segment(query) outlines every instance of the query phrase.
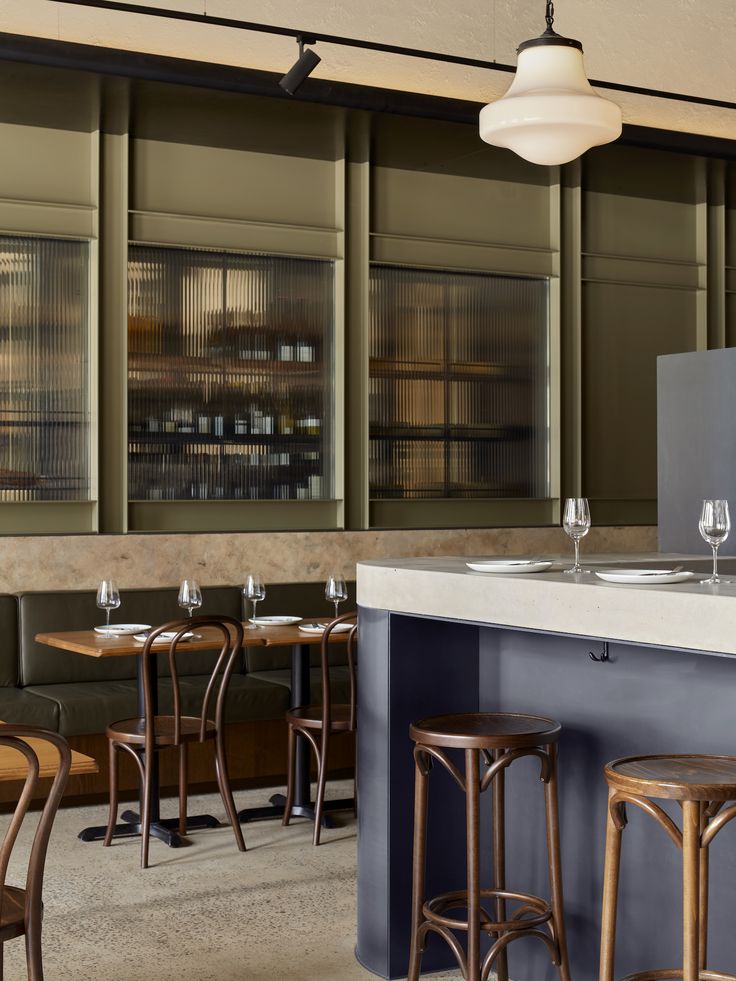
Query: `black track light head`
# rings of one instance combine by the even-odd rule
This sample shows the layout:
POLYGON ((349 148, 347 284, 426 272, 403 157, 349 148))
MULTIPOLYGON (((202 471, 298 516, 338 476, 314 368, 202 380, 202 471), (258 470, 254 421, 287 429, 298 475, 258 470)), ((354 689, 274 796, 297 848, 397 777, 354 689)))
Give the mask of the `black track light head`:
POLYGON ((304 47, 305 44, 314 44, 316 39, 298 36, 297 40, 299 47, 299 57, 293 66, 280 80, 278 84, 288 94, 293 95, 314 70, 321 60, 314 50, 304 47))

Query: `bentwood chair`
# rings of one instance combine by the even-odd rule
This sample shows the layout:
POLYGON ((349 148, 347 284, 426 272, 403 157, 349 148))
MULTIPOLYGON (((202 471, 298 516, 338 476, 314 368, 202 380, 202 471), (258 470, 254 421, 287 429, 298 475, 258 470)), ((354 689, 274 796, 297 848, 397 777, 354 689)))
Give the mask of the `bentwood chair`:
POLYGON ((153 769, 148 763, 153 753, 175 746, 179 752, 179 833, 187 834, 188 745, 193 742, 215 742, 215 769, 219 790, 240 851, 246 850, 230 786, 225 750, 225 706, 229 683, 236 661, 242 650, 243 628, 240 622, 229 616, 210 617, 203 616, 170 622, 151 631, 146 640, 140 657, 144 659, 143 682, 145 717, 128 719, 113 723, 106 730, 109 744, 110 786, 110 811, 104 846, 111 845, 118 812, 118 751, 127 751, 137 763, 142 789, 141 812, 141 868, 148 868, 153 769), (221 634, 222 646, 203 697, 200 714, 196 716, 182 715, 181 695, 176 657, 186 650, 185 634, 190 631, 213 628, 221 634), (155 642, 165 631, 175 634, 168 644, 168 656, 173 700, 173 715, 155 715, 153 686, 156 673, 145 669, 145 659, 155 658, 167 645, 155 642), (214 698, 214 719, 210 718, 210 708, 214 698))
MULTIPOLYGON (((341 616, 328 624, 322 637, 321 646, 321 666, 322 704, 297 707, 289 710, 286 714, 288 730, 288 788, 283 820, 284 826, 289 824, 292 812, 296 774, 296 739, 298 735, 306 738, 314 751, 317 763, 317 790, 315 808, 313 843, 319 846, 324 803, 329 743, 332 737, 356 731, 356 670, 357 614, 353 612, 341 616), (349 702, 333 704, 332 698, 329 656, 330 636, 338 626, 353 621, 347 639, 347 653, 350 681, 349 702)), ((357 781, 355 792, 357 802, 357 781)))
POLYGON ((24 785, 0 849, 0 979, 2 979, 2 952, 6 941, 25 935, 28 981, 43 981, 42 952, 41 947, 43 910, 42 893, 45 862, 52 825, 68 780, 71 763, 71 751, 65 738, 57 733, 29 726, 15 725, 4 725, 0 731, 0 745, 16 750, 24 756, 28 767, 24 785), (51 743, 59 753, 59 766, 44 804, 32 843, 27 870, 25 888, 9 886, 5 882, 12 850, 32 799, 37 796, 40 766, 38 756, 25 740, 26 736, 51 743))

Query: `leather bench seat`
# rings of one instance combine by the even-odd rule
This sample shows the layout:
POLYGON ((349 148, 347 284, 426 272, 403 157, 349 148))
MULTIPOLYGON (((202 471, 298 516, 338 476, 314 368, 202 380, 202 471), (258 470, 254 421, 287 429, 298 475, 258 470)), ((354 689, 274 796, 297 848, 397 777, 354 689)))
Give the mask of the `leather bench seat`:
MULTIPOLYGON (((330 667, 331 690, 333 703, 349 703, 350 691, 350 677, 348 665, 335 665, 330 667)), ((248 677, 261 679, 263 681, 282 686, 290 693, 291 689, 291 673, 289 669, 282 668, 270 670, 252 672, 248 677)), ((321 704, 322 698, 322 690, 321 667, 311 667, 310 675, 311 704, 321 704)))
MULTIPOLYGON (((48 702, 57 721, 53 727, 67 737, 105 732, 107 726, 113 722, 138 716, 137 681, 112 681, 73 683, 32 686, 25 690, 37 701, 48 702)), ((276 683, 239 674, 232 676, 228 693, 226 717, 227 722, 258 721, 283 717, 289 702, 288 691, 276 683)), ((180 677, 180 689, 183 714, 197 715, 211 675, 180 677)), ((160 678, 159 683, 159 710, 165 715, 173 710, 171 678, 160 678)), ((4 718, 2 711, 3 704, 0 696, 0 718, 4 718)), ((215 712, 213 699, 210 712, 215 712)))
POLYGON ((0 688, 0 720, 9 723, 37 726, 54 731, 59 729, 59 707, 57 703, 20 688, 12 687, 0 688))

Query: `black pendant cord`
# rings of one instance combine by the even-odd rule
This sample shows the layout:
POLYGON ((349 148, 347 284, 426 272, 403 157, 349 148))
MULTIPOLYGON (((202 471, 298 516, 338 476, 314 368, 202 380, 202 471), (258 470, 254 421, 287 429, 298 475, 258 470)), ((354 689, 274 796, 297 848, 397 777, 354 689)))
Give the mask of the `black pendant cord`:
MULTIPOLYGON (((326 43, 475 68, 514 73, 516 66, 493 61, 470 58, 443 53, 309 31, 190 12, 114 0, 53 0, 55 3, 149 16, 232 28, 247 31, 296 38, 310 38, 309 43, 326 43)), ((590 84, 597 88, 730 110, 736 110, 736 103, 727 101, 599 80, 590 79, 590 84)), ((554 5, 552 0, 547 0, 547 16, 554 16, 554 5)))

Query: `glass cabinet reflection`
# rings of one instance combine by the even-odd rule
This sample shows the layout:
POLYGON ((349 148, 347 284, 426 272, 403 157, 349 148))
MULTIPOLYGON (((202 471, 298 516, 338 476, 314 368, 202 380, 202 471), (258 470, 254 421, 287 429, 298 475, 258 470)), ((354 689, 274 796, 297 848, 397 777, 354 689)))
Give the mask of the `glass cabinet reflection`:
POLYGON ((334 263, 325 261, 132 245, 129 254, 129 362, 128 366, 129 498, 133 500, 324 500, 333 497, 333 399, 334 263))
POLYGON ((402 268, 375 264, 371 270, 370 407, 370 498, 377 499, 545 498, 548 492, 548 285, 547 280, 402 268))

